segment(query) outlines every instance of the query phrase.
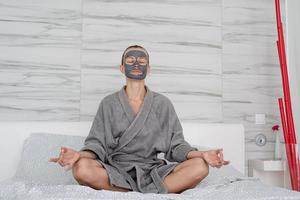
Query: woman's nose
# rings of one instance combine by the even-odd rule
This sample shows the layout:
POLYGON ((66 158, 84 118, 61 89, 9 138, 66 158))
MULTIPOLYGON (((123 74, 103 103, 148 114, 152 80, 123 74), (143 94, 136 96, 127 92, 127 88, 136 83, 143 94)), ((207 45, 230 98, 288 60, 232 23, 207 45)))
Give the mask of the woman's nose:
POLYGON ((135 62, 134 65, 136 67, 139 65, 138 62, 135 62))

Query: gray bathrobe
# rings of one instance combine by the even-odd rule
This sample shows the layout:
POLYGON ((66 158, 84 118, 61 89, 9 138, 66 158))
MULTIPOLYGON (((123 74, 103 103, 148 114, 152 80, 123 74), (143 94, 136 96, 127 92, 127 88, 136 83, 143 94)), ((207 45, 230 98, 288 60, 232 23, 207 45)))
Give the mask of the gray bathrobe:
POLYGON ((125 85, 121 90, 104 97, 99 106, 90 131, 81 150, 91 150, 98 156, 98 160, 108 172, 109 178, 111 185, 126 188, 130 190, 145 193, 167 193, 166 187, 163 183, 164 178, 181 162, 187 160, 187 155, 190 150, 199 150, 192 146, 184 140, 182 129, 180 122, 171 101, 164 95, 151 91, 148 86, 145 86, 147 92, 139 112, 135 115, 129 103, 125 90, 125 85), (157 158, 157 154, 162 152, 166 153, 164 159, 157 158), (165 159, 171 161, 167 163, 165 159))

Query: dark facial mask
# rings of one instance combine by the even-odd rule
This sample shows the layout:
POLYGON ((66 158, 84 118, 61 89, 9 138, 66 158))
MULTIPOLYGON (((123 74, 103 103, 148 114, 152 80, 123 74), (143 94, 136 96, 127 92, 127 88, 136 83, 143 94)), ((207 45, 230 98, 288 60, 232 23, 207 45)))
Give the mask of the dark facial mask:
POLYGON ((145 52, 137 50, 131 50, 133 51, 129 51, 125 54, 124 59, 125 73, 126 77, 133 79, 141 80, 145 78, 147 73, 147 64, 143 65, 142 65, 138 62, 138 58, 141 57, 145 57, 147 60, 147 56, 145 52), (126 64, 126 58, 128 58, 129 57, 133 57, 135 58, 135 62, 132 64, 126 64), (134 70, 138 70, 143 73, 140 74, 132 74, 131 71, 134 70))

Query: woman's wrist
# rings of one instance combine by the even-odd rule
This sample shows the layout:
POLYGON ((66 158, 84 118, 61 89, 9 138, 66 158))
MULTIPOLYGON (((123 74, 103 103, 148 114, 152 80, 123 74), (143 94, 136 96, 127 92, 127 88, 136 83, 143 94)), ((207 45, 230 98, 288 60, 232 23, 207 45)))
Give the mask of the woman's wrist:
POLYGON ((85 150, 77 152, 80 154, 80 158, 87 158, 96 159, 97 157, 97 155, 91 151, 89 150, 85 150))
POLYGON ((194 151, 190 151, 187 156, 187 159, 196 158, 196 157, 200 158, 204 158, 203 155, 205 151, 196 151, 192 150, 194 151))

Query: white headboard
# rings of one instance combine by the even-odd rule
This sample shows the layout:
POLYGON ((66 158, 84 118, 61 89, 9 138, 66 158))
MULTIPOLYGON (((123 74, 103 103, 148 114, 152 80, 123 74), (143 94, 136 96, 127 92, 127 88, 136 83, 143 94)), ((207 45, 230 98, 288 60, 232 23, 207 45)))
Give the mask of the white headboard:
MULTIPOLYGON (((27 122, 0 122, 0 155, 1 159, 0 172, 0 181, 10 178, 15 174, 20 157, 24 140, 33 132, 40 132, 60 134, 86 136, 89 132, 92 123, 91 121, 71 122, 47 122, 29 121, 27 122)), ((205 124, 193 122, 182 122, 184 137, 191 145, 198 145, 216 148, 222 147, 224 150, 224 159, 230 160, 232 165, 244 174, 244 157, 245 153, 244 140, 244 128, 242 124, 234 124, 212 123, 205 124)))

